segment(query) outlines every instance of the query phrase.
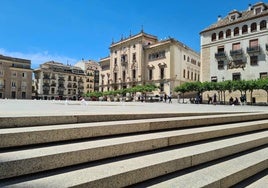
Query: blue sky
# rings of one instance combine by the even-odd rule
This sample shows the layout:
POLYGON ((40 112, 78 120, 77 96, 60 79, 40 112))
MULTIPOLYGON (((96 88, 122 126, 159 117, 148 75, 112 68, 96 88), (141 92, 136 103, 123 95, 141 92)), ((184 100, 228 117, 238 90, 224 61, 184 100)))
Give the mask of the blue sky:
POLYGON ((139 33, 143 25, 144 32, 157 36, 159 40, 170 36, 184 43, 196 51, 200 52, 200 37, 199 33, 208 26, 216 22, 218 15, 225 17, 231 10, 236 9, 240 11, 248 9, 248 4, 255 4, 259 0, 223 0, 219 1, 205 0, 189 0, 185 1, 181 0, 167 0, 163 1, 157 0, 52 0, 0 0, 0 54, 14 57, 30 59, 32 62, 32 68, 38 68, 39 64, 52 60, 64 63, 74 64, 81 59, 89 59, 99 61, 98 59, 109 56, 109 47, 113 39, 115 42, 121 39, 121 36, 128 37, 130 33, 133 35, 139 33))

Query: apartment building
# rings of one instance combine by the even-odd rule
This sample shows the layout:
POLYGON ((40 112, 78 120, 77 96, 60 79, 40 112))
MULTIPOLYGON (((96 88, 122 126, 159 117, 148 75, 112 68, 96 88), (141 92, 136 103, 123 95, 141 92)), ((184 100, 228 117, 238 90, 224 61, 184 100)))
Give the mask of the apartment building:
MULTIPOLYGON (((253 5, 249 5, 248 9, 243 11, 233 10, 225 17, 219 16, 217 22, 200 32, 201 38, 201 81, 213 81, 217 82, 227 80, 252 80, 267 77, 268 71, 268 30, 267 26, 268 16, 268 4, 260 2, 253 5)), ((261 101, 266 101, 261 97, 264 93, 259 92, 254 95, 261 101)))
POLYGON ((78 100, 83 94, 87 92, 87 91, 84 85, 90 77, 86 75, 84 71, 79 67, 69 65, 65 65, 58 62, 50 61, 40 65, 40 68, 34 70, 35 80, 36 95, 34 96, 38 99, 50 100, 51 99, 58 99, 62 100, 63 99, 78 100))
POLYGON ((156 95, 169 94, 171 93, 175 95, 174 88, 182 83, 192 81, 198 81, 200 77, 200 55, 182 43, 172 38, 162 40, 158 40, 156 36, 146 33, 142 30, 141 32, 135 35, 124 38, 117 42, 112 42, 109 48, 110 49, 110 53, 109 57, 102 58, 99 63, 101 67, 100 78, 100 91, 105 91, 122 89, 137 86, 135 85, 154 84, 159 86, 159 90, 153 93, 156 95))
POLYGON ((73 66, 79 67, 84 71, 87 76, 87 78, 85 81, 84 86, 86 93, 94 92, 95 91, 99 91, 99 78, 100 66, 97 62, 90 60, 82 60, 78 62, 73 66))
POLYGON ((31 61, 29 60, 19 58, 11 57, 0 55, 0 99, 5 99, 3 98, 12 99, 31 99, 32 97, 32 76, 31 61))

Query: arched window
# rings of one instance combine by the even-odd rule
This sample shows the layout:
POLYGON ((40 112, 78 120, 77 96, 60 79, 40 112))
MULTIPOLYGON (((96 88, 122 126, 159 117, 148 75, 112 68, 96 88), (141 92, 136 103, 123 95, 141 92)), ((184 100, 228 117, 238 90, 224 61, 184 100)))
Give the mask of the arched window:
POLYGON ((257 24, 255 22, 251 24, 251 32, 253 32, 257 31, 257 24))
POLYGON ((216 33, 213 33, 211 39, 211 41, 215 41, 216 39, 216 33))
POLYGON ((248 33, 248 26, 247 25, 243 25, 242 30, 242 34, 244 34, 248 33))
POLYGON ((266 20, 262 20, 260 23, 260 30, 266 29, 267 28, 267 24, 266 20))
POLYGON ((234 30, 234 36, 240 35, 239 34, 239 28, 237 26, 234 30))
POLYGON ((218 39, 223 39, 223 31, 220 31, 218 37, 220 38, 218 39))
POLYGON ((226 32, 226 38, 232 37, 231 36, 231 29, 227 29, 226 32))

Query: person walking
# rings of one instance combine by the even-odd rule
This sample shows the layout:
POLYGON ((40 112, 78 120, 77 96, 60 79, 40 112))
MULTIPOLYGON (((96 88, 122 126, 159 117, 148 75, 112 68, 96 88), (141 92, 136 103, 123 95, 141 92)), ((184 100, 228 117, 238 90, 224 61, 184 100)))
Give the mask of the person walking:
POLYGON ((214 93, 213 98, 213 104, 216 105, 217 101, 217 97, 216 93, 214 93))
POLYGON ((172 97, 170 93, 168 96, 169 103, 172 103, 172 99, 171 101, 172 97))

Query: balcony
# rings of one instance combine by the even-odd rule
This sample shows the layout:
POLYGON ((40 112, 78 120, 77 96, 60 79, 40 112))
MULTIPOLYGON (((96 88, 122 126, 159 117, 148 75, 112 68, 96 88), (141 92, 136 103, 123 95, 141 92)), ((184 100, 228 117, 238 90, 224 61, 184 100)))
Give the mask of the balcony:
POLYGON ((258 54, 260 51, 260 46, 259 45, 257 46, 247 47, 247 53, 250 54, 258 54))
POLYGON ((64 77, 59 77, 58 81, 65 81, 64 77))
POLYGON ((220 51, 220 52, 215 53, 215 58, 218 59, 225 59, 226 57, 226 53, 224 51, 220 51))
POLYGON ((50 79, 49 75, 44 75, 43 77, 44 81, 46 79, 50 79))
POLYGON ((237 50, 230 50, 230 55, 233 56, 241 56, 243 54, 243 50, 241 49, 237 50))

